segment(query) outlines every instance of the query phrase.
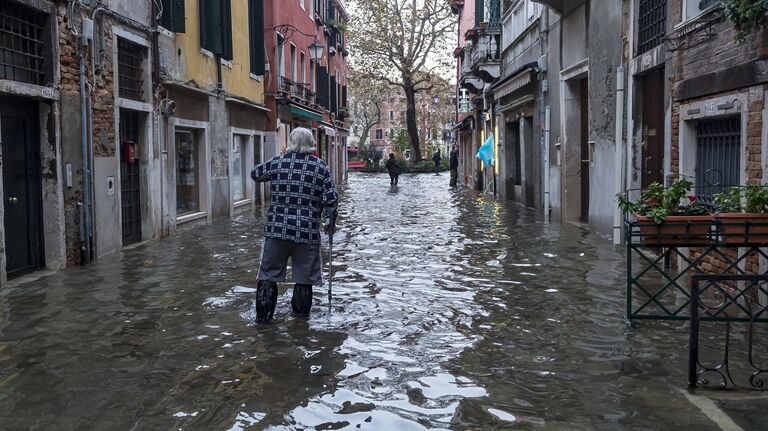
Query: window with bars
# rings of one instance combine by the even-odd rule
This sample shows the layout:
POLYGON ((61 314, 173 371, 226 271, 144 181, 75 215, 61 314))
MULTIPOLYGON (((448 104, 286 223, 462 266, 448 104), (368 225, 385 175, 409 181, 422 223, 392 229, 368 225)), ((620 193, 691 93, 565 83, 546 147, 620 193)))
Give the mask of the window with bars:
POLYGON ((638 29, 638 46, 637 55, 641 54, 661 44, 666 33, 667 0, 640 0, 639 6, 638 29))
POLYGON ((119 37, 118 42, 118 81, 119 97, 141 101, 143 100, 144 87, 143 76, 143 64, 146 54, 146 48, 140 45, 133 43, 119 37))
POLYGON ((723 191, 729 186, 740 184, 741 121, 739 117, 717 119, 697 122, 696 127, 697 148, 696 153, 696 184, 700 186, 720 186, 711 188, 711 193, 723 191))
POLYGON ((44 30, 46 26, 47 15, 27 7, 4 1, 0 1, 0 79, 5 79, 40 85, 45 84, 44 30))

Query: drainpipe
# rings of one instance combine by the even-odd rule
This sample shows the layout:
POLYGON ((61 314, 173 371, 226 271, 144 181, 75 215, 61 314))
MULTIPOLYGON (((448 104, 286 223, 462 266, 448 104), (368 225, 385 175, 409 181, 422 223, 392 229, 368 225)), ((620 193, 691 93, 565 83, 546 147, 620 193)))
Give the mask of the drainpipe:
POLYGON ((80 50, 79 69, 79 75, 81 102, 81 137, 83 165, 83 231, 82 229, 84 243, 82 264, 90 262, 92 255, 92 217, 91 177, 90 162, 89 135, 89 129, 90 123, 88 115, 88 99, 86 89, 86 85, 85 56, 84 51, 88 44, 88 40, 86 36, 80 34, 79 39, 80 50))
MULTIPOLYGON (((617 195, 623 192, 624 177, 623 172, 624 148, 622 140, 623 136, 623 109, 625 92, 624 83, 624 67, 622 64, 617 70, 616 112, 615 119, 616 124, 615 129, 615 150, 614 181, 615 191, 617 195)), ((621 244, 622 214, 617 205, 614 210, 613 244, 617 245, 621 244)))
POLYGON ((544 156, 544 216, 545 222, 550 222, 550 143, 551 117, 550 106, 546 104, 544 118, 544 143, 545 147, 544 156))
POLYGON ((541 91, 541 103, 544 114, 544 200, 543 204, 544 208, 544 218, 545 222, 550 222, 550 208, 551 204, 550 187, 550 150, 551 128, 551 115, 550 106, 548 102, 548 87, 549 83, 547 74, 549 69, 549 50, 548 46, 549 26, 549 9, 545 8, 542 12, 541 18, 543 29, 540 33, 539 40, 542 55, 547 57, 547 65, 546 69, 543 73, 544 82, 548 83, 546 87, 542 86, 541 91))

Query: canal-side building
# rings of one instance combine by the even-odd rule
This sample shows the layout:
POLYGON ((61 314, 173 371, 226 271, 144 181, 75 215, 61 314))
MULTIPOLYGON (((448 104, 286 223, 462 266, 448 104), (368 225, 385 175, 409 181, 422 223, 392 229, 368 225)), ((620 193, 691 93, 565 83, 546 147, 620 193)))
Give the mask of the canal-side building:
POLYGON ((158 39, 160 85, 157 94, 158 122, 161 132, 158 153, 162 155, 160 199, 164 235, 179 228, 230 217, 240 211, 251 210, 265 203, 265 187, 249 180, 250 167, 279 154, 279 149, 267 131, 267 118, 271 111, 265 104, 264 85, 266 71, 264 29, 264 4, 262 0, 235 0, 223 2, 213 0, 164 2, 158 39))
POLYGON ((546 98, 546 86, 542 84, 547 65, 546 39, 542 40, 546 35, 547 22, 541 17, 546 17, 544 6, 529 0, 503 2, 501 46, 502 78, 492 86, 496 129, 498 134, 498 160, 499 168, 497 192, 501 199, 516 201, 533 208, 544 208, 544 181, 548 156, 545 146, 546 98))
POLYGON ((62 89, 62 71, 58 60, 61 49, 77 63, 71 49, 58 44, 60 34, 68 31, 63 10, 52 1, 0 1, 0 161, 0 271, 0 288, 11 278, 42 269, 58 269, 79 259, 79 229, 67 229, 79 220, 78 204, 81 200, 82 169, 81 142, 78 126, 79 116, 69 112, 80 108, 79 88, 70 78, 62 89), (62 132, 65 116, 74 122, 77 136, 67 150, 63 151, 62 132))
POLYGON ((348 15, 340 0, 276 0, 265 2, 265 39, 267 68, 265 74, 267 117, 265 142, 281 151, 285 149, 290 132, 296 127, 305 127, 312 130, 318 143, 317 153, 329 166, 337 183, 346 180, 347 146, 349 135, 347 81, 347 60, 348 56, 346 26, 348 15))

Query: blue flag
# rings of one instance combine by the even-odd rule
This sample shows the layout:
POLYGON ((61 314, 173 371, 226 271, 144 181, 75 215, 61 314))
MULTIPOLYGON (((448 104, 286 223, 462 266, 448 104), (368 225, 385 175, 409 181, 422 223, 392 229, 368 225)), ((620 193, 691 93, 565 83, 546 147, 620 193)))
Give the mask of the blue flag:
POLYGON ((475 157, 482 161, 485 166, 493 166, 494 162, 494 147, 493 149, 494 141, 494 137, 491 133, 485 142, 479 149, 475 157))

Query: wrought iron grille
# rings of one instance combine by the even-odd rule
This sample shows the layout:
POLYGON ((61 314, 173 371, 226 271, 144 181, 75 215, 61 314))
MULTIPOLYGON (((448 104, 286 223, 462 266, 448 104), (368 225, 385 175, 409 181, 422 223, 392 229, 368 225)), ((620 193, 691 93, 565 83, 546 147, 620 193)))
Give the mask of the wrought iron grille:
POLYGON ((118 41, 118 76, 119 80, 118 84, 120 97, 136 100, 143 101, 143 69, 142 64, 145 57, 145 48, 121 38, 118 41))
POLYGON ((638 54, 641 54, 661 44, 665 36, 666 24, 666 10, 667 0, 641 0, 639 6, 639 17, 638 22, 639 26, 638 35, 638 54))
POLYGON ((5 1, 0 3, 0 79, 7 79, 39 85, 43 85, 45 76, 44 67, 44 45, 42 38, 46 19, 46 15, 26 7, 5 1))
POLYGON ((709 198, 712 194, 725 191, 727 185, 740 184, 740 145, 741 125, 739 117, 701 121, 696 124, 697 139, 696 178, 696 184, 708 186, 709 198))
MULTIPOLYGON (((121 172, 121 195, 122 233, 123 245, 127 245, 141 240, 141 215, 140 192, 140 166, 138 162, 128 163, 123 159, 120 164, 121 172)), ((121 110, 120 115, 121 136, 123 145, 127 142, 140 146, 140 132, 139 115, 136 111, 121 110)))

